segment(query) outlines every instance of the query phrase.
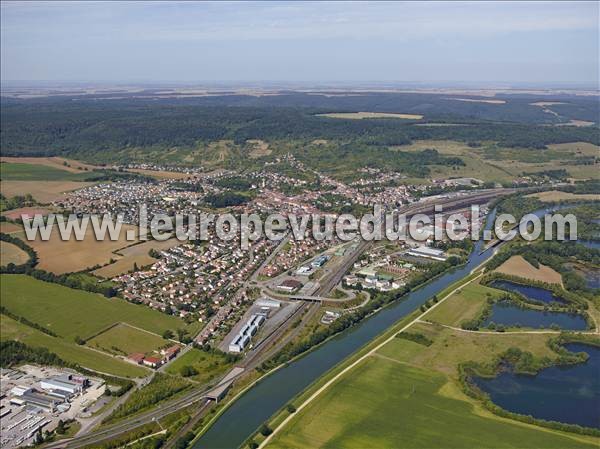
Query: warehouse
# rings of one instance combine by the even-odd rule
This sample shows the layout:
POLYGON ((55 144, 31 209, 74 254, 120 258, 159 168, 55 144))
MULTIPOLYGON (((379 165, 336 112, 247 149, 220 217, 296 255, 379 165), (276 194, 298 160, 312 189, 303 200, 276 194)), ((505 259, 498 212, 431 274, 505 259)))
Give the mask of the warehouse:
POLYGON ((276 308, 280 308, 282 304, 278 301, 267 298, 262 298, 253 303, 257 306, 262 307, 276 308))
POLYGON ((246 347, 249 344, 251 337, 257 333, 260 327, 264 322, 266 318, 264 314, 253 314, 243 326, 238 334, 229 345, 228 350, 233 353, 239 353, 243 352, 246 347))
POLYGON ((442 250, 431 248, 424 246, 418 246, 420 247, 412 248, 406 253, 411 256, 418 257, 427 258, 440 261, 445 261, 447 257, 445 255, 444 251, 442 250))
POLYGON ((71 394, 78 393, 82 391, 83 387, 81 383, 77 383, 69 380, 68 376, 58 376, 53 378, 43 379, 40 383, 41 388, 45 390, 59 390, 67 392, 71 394))
POLYGON ((54 412, 57 405, 63 402, 63 401, 41 393, 31 392, 27 392, 19 398, 27 404, 35 406, 50 412, 54 412))

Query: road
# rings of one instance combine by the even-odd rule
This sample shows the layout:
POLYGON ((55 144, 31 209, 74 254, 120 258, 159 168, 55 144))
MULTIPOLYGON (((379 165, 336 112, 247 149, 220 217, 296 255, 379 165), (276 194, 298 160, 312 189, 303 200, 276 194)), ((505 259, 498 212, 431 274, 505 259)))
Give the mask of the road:
MULTIPOLYGON (((163 402, 160 407, 141 414, 83 436, 79 436, 70 440, 65 440, 49 444, 45 447, 50 449, 61 448, 77 448, 88 445, 95 444, 114 438, 124 433, 129 432, 141 426, 162 418, 206 398, 206 394, 211 388, 198 388, 188 393, 185 397, 163 402)), ((369 241, 361 241, 356 249, 349 254, 336 271, 328 274, 321 282, 315 296, 326 296, 341 280, 343 276, 364 251, 368 249, 373 242, 369 241)), ((443 204, 445 212, 462 207, 466 204, 482 203, 503 194, 513 193, 514 189, 493 189, 488 191, 452 198, 443 204)), ((247 369, 253 367, 263 359, 260 355, 263 349, 268 348, 268 343, 274 341, 285 332, 288 326, 282 326, 260 344, 260 350, 248 355, 249 359, 244 362, 247 369)), ((411 216, 418 213, 434 212, 434 202, 427 203, 414 203, 403 208, 398 212, 411 216)), ((432 309, 444 301, 441 300, 428 310, 432 309)), ((289 319, 284 322, 290 325, 294 321, 289 319)), ((271 347, 268 355, 273 352, 274 347, 271 347)), ((296 311, 290 318, 298 316, 296 311)), ((282 246, 281 244, 274 253, 282 246)), ((289 337, 284 340, 289 341, 289 337)), ((281 347, 279 343, 276 347, 281 347)))

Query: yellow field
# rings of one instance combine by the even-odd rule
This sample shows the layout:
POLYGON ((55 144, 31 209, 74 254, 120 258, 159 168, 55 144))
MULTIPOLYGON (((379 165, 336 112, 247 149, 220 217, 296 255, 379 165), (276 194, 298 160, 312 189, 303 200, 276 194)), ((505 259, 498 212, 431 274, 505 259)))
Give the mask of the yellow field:
POLYGON ((141 169, 128 169, 127 171, 133 172, 148 176, 153 177, 157 179, 185 179, 190 177, 191 175, 184 173, 180 172, 166 171, 153 170, 141 169))
POLYGON ((32 195, 34 199, 40 203, 46 204, 58 200, 64 196, 64 193, 86 187, 94 183, 88 182, 64 181, 14 181, 2 181, 1 186, 2 194, 8 198, 29 193, 32 195))
POLYGON ((118 241, 112 241, 108 239, 108 233, 104 241, 96 241, 91 224, 89 224, 84 240, 78 241, 72 238, 68 241, 62 241, 57 226, 53 227, 50 239, 46 241, 42 241, 39 236, 33 241, 26 240, 24 232, 15 235, 23 240, 37 252, 39 260, 38 268, 58 274, 80 271, 96 265, 103 265, 116 258, 113 252, 135 242, 126 240, 126 230, 133 229, 137 233, 137 228, 129 225, 123 225, 118 241))
POLYGON ((79 173, 86 168, 90 171, 92 170, 102 168, 71 159, 69 159, 58 157, 1 157, 0 162, 24 163, 38 165, 42 165, 74 173, 79 173), (64 165, 65 161, 69 165, 64 165))
POLYGON ((517 255, 510 258, 494 271, 505 274, 547 283, 562 284, 562 278, 560 274, 550 267, 540 264, 538 269, 534 267, 521 256, 517 255))
POLYGON ((21 231, 22 231, 22 226, 9 222, 4 222, 0 223, 0 231, 1 233, 10 234, 17 233, 21 231))
POLYGON ((0 265, 5 266, 11 263, 16 265, 20 265, 28 261, 29 255, 24 251, 15 245, 11 243, 3 241, 0 241, 0 265))
POLYGON ((406 119, 417 120, 422 119, 424 115, 413 114, 391 113, 363 112, 354 112, 352 113, 338 113, 318 114, 318 116, 333 118, 348 119, 363 119, 386 118, 406 119))
POLYGON ((544 202, 552 202, 566 200, 585 200, 596 201, 600 200, 600 194, 575 194, 567 192, 557 191, 547 191, 545 192, 540 192, 535 194, 527 195, 529 197, 534 197, 539 199, 544 202))
POLYGON ((3 212, 2 215, 12 220, 21 219, 23 215, 27 216, 32 217, 38 214, 42 215, 46 215, 52 212, 49 208, 39 207, 31 206, 33 207, 24 207, 3 212))
POLYGON ((157 260, 149 256, 150 249, 154 249, 158 251, 170 248, 181 243, 177 239, 173 238, 165 241, 149 241, 124 248, 115 252, 112 259, 120 258, 113 263, 105 266, 93 271, 94 275, 104 278, 109 279, 128 272, 132 270, 135 264, 140 268, 153 263, 157 260))
POLYGON ((499 100, 481 99, 461 98, 447 98, 448 100, 452 100, 465 102, 482 103, 499 105, 500 104, 504 104, 507 102, 504 100, 499 100))

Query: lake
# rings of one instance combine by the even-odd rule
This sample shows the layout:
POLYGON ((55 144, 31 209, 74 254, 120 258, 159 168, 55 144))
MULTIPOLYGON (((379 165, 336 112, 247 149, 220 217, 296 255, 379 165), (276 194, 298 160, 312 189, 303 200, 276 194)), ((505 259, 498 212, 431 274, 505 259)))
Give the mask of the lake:
POLYGON ((490 323, 501 324, 507 327, 518 325, 531 328, 549 328, 554 324, 565 330, 584 330, 588 329, 587 323, 584 317, 580 315, 561 312, 555 312, 527 309, 521 308, 513 303, 500 301, 493 304, 491 313, 488 319, 483 323, 483 327, 487 327, 490 323))
POLYGON ((556 296, 549 290, 543 288, 532 286, 524 285, 505 280, 496 280, 489 284, 489 286, 495 288, 518 293, 519 293, 529 299, 547 304, 554 302, 564 304, 568 302, 563 299, 556 296))
POLYGON ((579 352, 583 351, 591 355, 586 363, 563 367, 552 367, 542 370, 535 376, 516 374, 512 372, 503 372, 493 379, 475 378, 471 380, 482 390, 489 394, 492 401, 499 406, 509 411, 521 414, 533 416, 540 419, 556 421, 589 427, 600 428, 600 348, 589 345, 575 343, 564 346, 572 352, 579 352))

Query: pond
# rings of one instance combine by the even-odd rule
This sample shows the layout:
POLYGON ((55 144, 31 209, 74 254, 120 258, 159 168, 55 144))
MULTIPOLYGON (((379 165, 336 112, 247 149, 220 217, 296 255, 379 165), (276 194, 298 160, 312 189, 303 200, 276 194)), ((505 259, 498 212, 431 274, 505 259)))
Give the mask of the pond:
POLYGON ((515 326, 519 325, 523 327, 534 328, 549 328, 553 325, 558 325, 561 329, 570 330, 586 330, 588 327, 585 318, 581 315, 562 312, 554 312, 521 308, 513 303, 504 301, 500 301, 493 304, 491 313, 488 319, 483 323, 483 327, 487 327, 490 323, 501 324, 507 327, 515 326))
POLYGON ((511 372, 502 372, 496 377, 491 379, 477 378, 471 379, 481 390, 489 394, 492 401, 503 409, 520 414, 530 415, 536 418, 596 428, 600 428, 600 359, 600 348, 594 346, 576 343, 564 345, 569 351, 576 352, 584 351, 590 355, 589 359, 584 363, 562 367, 550 367, 539 372, 536 376, 522 375, 511 372))
POLYGON ((585 273, 584 277, 586 281, 586 286, 589 288, 596 289, 600 289, 600 271, 598 270, 588 270, 590 271, 585 271, 585 273))
POLYGON ((588 267, 582 266, 576 267, 576 273, 583 277, 585 279, 586 285, 589 288, 596 289, 600 289, 600 270, 595 268, 588 267))
POLYGON ((507 280, 496 280, 489 284, 491 287, 508 291, 519 293, 529 299, 547 304, 554 302, 565 304, 568 302, 555 295, 549 290, 543 288, 515 283, 507 280))
POLYGON ((577 243, 581 244, 591 249, 600 249, 600 241, 594 240, 577 240, 577 243))

